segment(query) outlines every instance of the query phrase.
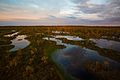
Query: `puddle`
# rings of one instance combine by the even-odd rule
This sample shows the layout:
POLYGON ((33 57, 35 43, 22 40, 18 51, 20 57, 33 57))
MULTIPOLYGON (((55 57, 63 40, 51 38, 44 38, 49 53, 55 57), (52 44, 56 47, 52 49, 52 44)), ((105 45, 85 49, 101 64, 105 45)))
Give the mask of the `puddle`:
POLYGON ((12 37, 16 35, 18 35, 19 32, 14 32, 16 33, 5 35, 3 36, 5 37, 12 37))
POLYGON ((62 68, 65 74, 71 75, 69 76, 75 78, 74 80, 82 80, 80 79, 85 80, 97 80, 94 75, 91 74, 87 72, 87 71, 84 65, 91 61, 94 62, 98 61, 98 62, 102 63, 103 62, 107 59, 107 62, 108 60, 110 66, 116 69, 118 69, 120 66, 120 64, 112 60, 107 58, 100 55, 99 54, 97 51, 92 50, 84 48, 81 48, 77 46, 72 47, 74 46, 70 47, 69 47, 61 50, 53 54, 53 59, 55 63, 60 65, 59 68, 62 68))
POLYGON ((16 30, 12 30, 11 32, 16 32, 16 30))
POLYGON ((102 38, 109 38, 106 36, 102 36, 102 38))
MULTIPOLYGON (((120 64, 117 62, 109 58, 99 55, 100 54, 96 51, 90 49, 84 48, 82 48, 78 46, 70 44, 64 43, 58 38, 65 38, 69 40, 80 41, 78 40, 82 40, 84 39, 75 36, 71 36, 55 35, 57 36, 52 36, 52 38, 48 38, 48 37, 43 38, 44 40, 48 40, 56 42, 56 45, 64 45, 66 48, 58 50, 57 52, 52 55, 53 61, 60 66, 58 67, 64 70, 65 75, 69 75, 70 78, 74 78, 74 80, 97 80, 95 75, 88 73, 85 67, 83 66, 86 64, 90 64, 87 62, 91 62, 90 61, 94 63, 97 61, 101 63, 105 63, 104 62, 106 59, 109 63, 109 66, 115 68, 113 69, 118 69, 120 66, 120 64)), ((120 48, 119 44, 113 41, 109 41, 104 39, 100 39, 100 42, 98 39, 98 42, 96 40, 92 39, 89 39, 97 43, 96 45, 100 44, 102 45, 101 47, 109 48, 110 45, 111 47, 110 43, 114 44, 115 46, 119 48, 116 49, 116 50, 120 48), (118 46, 115 45, 118 45, 118 46)))
POLYGON ((63 43, 62 40, 61 40, 54 38, 50 38, 46 37, 42 39, 47 40, 48 40, 56 42, 56 45, 62 45, 66 47, 69 47, 74 45, 63 43))
POLYGON ((10 44, 16 46, 9 51, 11 52, 12 51, 16 51, 20 49, 22 49, 28 46, 30 43, 29 41, 24 38, 28 37, 25 35, 18 35, 15 39, 11 40, 13 42, 10 44))
POLYGON ((103 39, 89 39, 92 41, 97 44, 95 44, 95 45, 101 48, 111 49, 116 51, 120 52, 120 42, 115 41, 111 40, 103 39))
POLYGON ((59 38, 64 38, 68 40, 78 41, 85 40, 76 36, 70 36, 66 35, 68 36, 62 35, 57 35, 52 37, 59 38))
POLYGON ((52 33, 59 34, 70 34, 70 32, 58 31, 52 31, 52 33))

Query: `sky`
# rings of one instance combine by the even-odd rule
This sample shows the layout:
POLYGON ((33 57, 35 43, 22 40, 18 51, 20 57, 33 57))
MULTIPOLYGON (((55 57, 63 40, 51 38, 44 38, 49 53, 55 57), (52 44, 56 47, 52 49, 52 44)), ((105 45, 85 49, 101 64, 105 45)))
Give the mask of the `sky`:
POLYGON ((0 0, 0 26, 17 25, 120 25, 120 0, 0 0))

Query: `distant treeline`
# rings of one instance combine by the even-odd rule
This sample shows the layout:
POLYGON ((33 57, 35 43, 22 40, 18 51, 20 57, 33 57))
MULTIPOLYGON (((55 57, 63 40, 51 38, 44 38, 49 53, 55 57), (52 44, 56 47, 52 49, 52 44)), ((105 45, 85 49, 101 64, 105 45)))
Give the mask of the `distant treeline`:
POLYGON ((84 25, 48 25, 50 26, 42 25, 39 25, 35 26, 0 26, 1 27, 83 27, 88 28, 86 27, 93 28, 120 28, 120 26, 90 26, 86 25, 88 26, 84 25))

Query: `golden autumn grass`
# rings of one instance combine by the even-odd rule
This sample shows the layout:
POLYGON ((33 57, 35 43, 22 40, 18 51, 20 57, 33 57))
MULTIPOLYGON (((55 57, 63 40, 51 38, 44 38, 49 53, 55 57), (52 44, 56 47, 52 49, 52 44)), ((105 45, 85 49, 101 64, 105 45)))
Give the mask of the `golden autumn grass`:
MULTIPOLYGON (((54 51, 58 49, 63 48, 63 46, 57 46, 55 42, 51 41, 48 41, 41 39, 47 36, 49 37, 50 35, 54 35, 56 34, 51 32, 54 31, 61 31, 68 32, 71 34, 69 35, 78 36, 85 39, 86 40, 80 43, 76 41, 71 41, 63 39, 63 42, 79 45, 78 46, 86 47, 97 51, 102 55, 106 57, 108 57, 119 62, 120 62, 120 53, 113 50, 105 49, 97 47, 87 39, 91 38, 95 38, 99 39, 103 36, 107 36, 107 38, 106 39, 118 41, 120 41, 120 28, 116 27, 115 28, 111 27, 98 27, 100 28, 94 27, 78 27, 71 26, 73 27, 67 26, 56 26, 36 27, 30 26, 24 27, 26 26, 20 27, 21 26, 17 27, 0 27, 0 45, 7 45, 5 46, 0 46, 0 80, 58 80, 65 79, 61 76, 63 76, 51 59, 51 55, 54 51), (19 31, 20 32, 19 35, 21 34, 29 36, 26 38, 30 41, 30 45, 24 49, 21 49, 17 51, 13 52, 9 52, 10 49, 14 47, 15 46, 10 45, 11 41, 9 41, 13 39, 16 37, 5 38, 4 35, 11 33, 12 33, 11 30, 19 31), (112 37, 114 36, 115 38, 113 39, 112 37)), ((114 80, 112 79, 108 79, 108 77, 115 76, 112 74, 118 74, 118 72, 113 72, 115 71, 110 72, 108 76, 107 73, 108 73, 106 70, 104 66, 107 64, 110 64, 105 61, 104 63, 105 65, 101 64, 97 62, 95 63, 91 63, 86 65, 87 69, 94 74, 102 76, 103 77, 97 80, 114 80), (102 75, 105 74, 107 75, 102 75)), ((61 33, 61 35, 66 35, 65 33, 61 33)))

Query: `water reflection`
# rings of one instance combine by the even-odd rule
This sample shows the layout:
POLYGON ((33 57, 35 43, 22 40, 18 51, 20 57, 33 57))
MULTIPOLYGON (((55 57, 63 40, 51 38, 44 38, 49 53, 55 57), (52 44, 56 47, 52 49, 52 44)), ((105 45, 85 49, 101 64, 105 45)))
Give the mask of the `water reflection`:
MULTIPOLYGON (((97 80, 95 75, 92 74, 86 71, 88 70, 85 68, 85 64, 90 64, 87 62, 91 62, 95 63, 97 61, 100 63, 104 63, 105 60, 107 60, 109 64, 109 66, 115 69, 116 70, 118 70, 120 66, 120 64, 117 62, 109 58, 99 55, 100 54, 96 51, 86 48, 82 48, 78 46, 67 43, 63 43, 61 39, 62 38, 64 38, 68 40, 78 41, 85 40, 81 38, 76 36, 62 35, 57 35, 55 36, 42 38, 45 40, 55 41, 56 43, 56 45, 64 45, 66 48, 59 50, 55 53, 53 55, 53 61, 60 66, 58 67, 61 68, 62 68, 64 72, 64 73, 68 75, 76 80, 82 79, 83 80, 97 80)), ((96 45, 100 46, 100 44, 102 48, 106 48, 110 49, 111 48, 111 44, 109 43, 112 43, 112 47, 114 43, 114 47, 112 49, 118 50, 120 47, 119 42, 114 41, 110 41, 103 39, 98 40, 94 39, 89 39, 97 44, 95 45, 98 46, 96 45)))
POLYGON ((10 41, 12 41, 11 45, 14 45, 14 48, 10 50, 10 52, 13 51, 15 51, 19 49, 22 49, 28 46, 30 43, 29 41, 24 38, 28 37, 25 35, 19 35, 14 39, 10 41))
POLYGON ((11 32, 16 32, 16 30, 12 30, 11 32))
POLYGON ((109 61, 109 65, 112 67, 116 68, 116 70, 119 66, 120 68, 120 64, 115 61, 112 60, 108 58, 102 56, 98 54, 98 52, 88 49, 84 48, 81 48, 77 46, 72 47, 74 46, 70 47, 69 47, 61 50, 57 52, 53 55, 53 60, 57 63, 55 64, 59 64, 61 66, 60 68, 62 67, 65 73, 68 74, 73 77, 77 79, 74 80, 82 79, 83 80, 97 80, 94 75, 91 74, 87 72, 86 67, 85 69, 84 65, 91 61, 94 62, 98 61, 102 63, 103 62, 107 59, 109 61))
POLYGON ((56 45, 62 45, 66 47, 69 47, 74 45, 63 43, 62 40, 61 40, 54 38, 50 38, 46 37, 42 39, 46 40, 55 41, 56 43, 56 45))
POLYGON ((12 37, 16 35, 18 35, 19 32, 16 32, 11 34, 5 35, 3 36, 5 37, 12 37))
POLYGON ((89 39, 92 41, 97 44, 95 44, 95 45, 101 48, 112 49, 116 51, 119 51, 120 53, 120 42, 115 41, 111 40, 103 39, 89 39))
POLYGON ((68 40, 78 41, 85 40, 81 38, 76 36, 70 36, 66 35, 68 36, 62 35, 57 35, 52 37, 59 38, 64 38, 68 40))
POLYGON ((52 33, 59 34, 63 33, 64 34, 69 34, 70 32, 58 31, 52 31, 52 33))

